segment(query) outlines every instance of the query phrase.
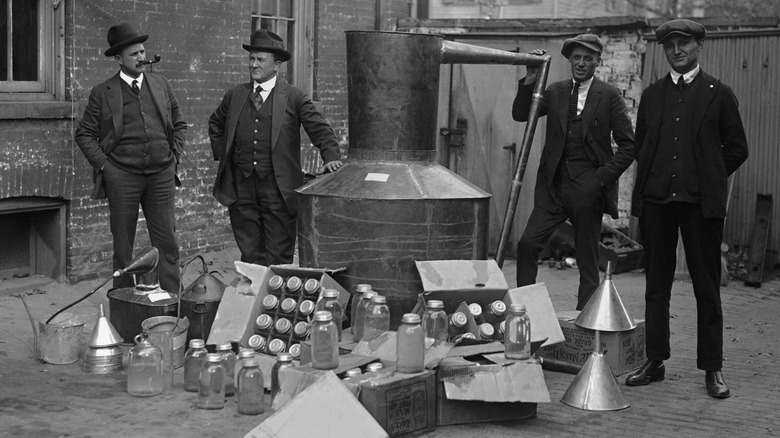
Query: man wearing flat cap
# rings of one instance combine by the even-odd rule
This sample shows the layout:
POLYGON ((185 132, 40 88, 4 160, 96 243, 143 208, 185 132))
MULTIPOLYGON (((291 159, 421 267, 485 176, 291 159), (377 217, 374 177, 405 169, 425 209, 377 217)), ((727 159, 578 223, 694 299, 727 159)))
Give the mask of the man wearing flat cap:
POLYGON ((682 236, 686 260, 697 302, 697 368, 704 370, 707 394, 715 398, 729 398, 730 392, 721 372, 723 358, 723 318, 720 294, 721 262, 720 248, 726 211, 728 178, 748 157, 747 142, 735 95, 730 87, 701 70, 698 61, 706 31, 701 24, 685 19, 674 19, 656 28, 657 42, 662 44, 671 72, 644 90, 638 112, 636 132, 636 178, 632 200, 632 215, 638 217, 645 255, 646 293, 646 363, 625 381, 630 386, 644 385, 665 379, 664 360, 670 358, 669 307, 675 271, 678 234, 682 236))
MULTIPOLYGON (((582 310, 599 285, 598 251, 603 213, 607 213, 617 220, 618 178, 633 161, 633 131, 623 98, 615 87, 594 77, 595 68, 600 64, 603 43, 597 35, 583 34, 565 41, 561 52, 571 65, 572 79, 553 83, 545 89, 541 103, 540 116, 547 115, 546 134, 536 181, 533 209, 517 249, 517 286, 535 284, 538 269, 537 264, 539 253, 559 225, 569 218, 573 228, 580 279, 576 309, 582 310), (612 139, 617 143, 617 151, 613 152, 612 139)), ((514 120, 524 122, 528 120, 534 85, 537 79, 538 67, 528 66, 526 78, 520 80, 512 111, 514 120)), ((546 51, 537 49, 530 53, 543 56, 546 51)))
MULTIPOLYGON (((187 126, 169 81, 160 75, 144 72, 146 56, 144 43, 149 36, 139 33, 129 22, 110 27, 107 38, 109 46, 104 55, 113 58, 119 64, 119 73, 93 88, 83 115, 75 132, 75 141, 93 168, 94 188, 92 194, 93 199, 107 198, 110 212, 110 227, 113 238, 113 270, 126 267, 131 262, 140 205, 143 209, 151 244, 159 250, 158 275, 160 285, 166 292, 179 293, 179 249, 175 234, 174 202, 176 179, 176 165, 183 150, 187 126)), ((114 287, 130 287, 135 284, 134 279, 126 275, 114 279, 114 287)))
POLYGON ((320 149, 325 171, 336 171, 341 166, 336 135, 305 92, 285 82, 277 74, 283 62, 288 61, 291 56, 278 34, 260 28, 252 34, 250 44, 241 45, 248 53, 248 63, 251 80, 229 89, 209 120, 209 135, 214 157, 219 163, 213 194, 220 203, 227 206, 233 232, 244 262, 263 265, 292 264, 297 230, 298 195, 294 190, 303 184, 300 129, 301 125, 314 146, 320 149))

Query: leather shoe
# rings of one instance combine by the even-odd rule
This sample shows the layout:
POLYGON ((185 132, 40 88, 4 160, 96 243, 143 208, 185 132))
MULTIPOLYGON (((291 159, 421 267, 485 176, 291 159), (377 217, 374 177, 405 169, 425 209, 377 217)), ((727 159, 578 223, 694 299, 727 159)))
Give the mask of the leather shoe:
POLYGON ((665 367, 663 361, 651 360, 647 360, 636 372, 628 376, 626 380, 626 385, 631 386, 640 386, 647 385, 652 382, 665 380, 665 367))
POLYGON ((707 392, 708 395, 714 398, 728 398, 730 395, 730 391, 724 380, 721 370, 715 371, 706 371, 705 379, 707 392))

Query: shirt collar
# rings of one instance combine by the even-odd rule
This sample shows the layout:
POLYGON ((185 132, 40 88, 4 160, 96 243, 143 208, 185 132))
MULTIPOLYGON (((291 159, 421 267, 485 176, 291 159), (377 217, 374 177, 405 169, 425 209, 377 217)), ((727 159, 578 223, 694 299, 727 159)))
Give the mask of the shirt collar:
POLYGON ((695 68, 688 72, 682 75, 674 70, 670 70, 670 74, 673 82, 676 84, 678 83, 680 77, 682 76, 685 84, 690 84, 699 72, 701 67, 697 64, 695 68))
POLYGON ((144 78, 144 74, 142 73, 136 78, 134 78, 128 75, 122 71, 120 69, 120 78, 132 87, 132 83, 134 80, 138 82, 139 89, 140 88, 143 82, 144 78))
MULTIPOLYGON (((594 77, 592 77, 584 81, 580 82, 579 91, 579 93, 586 93, 589 88, 591 85, 594 79, 594 77)), ((572 78, 572 85, 573 87, 576 81, 575 82, 572 78)))
POLYGON ((277 77, 275 74, 273 77, 266 81, 258 84, 256 81, 253 81, 253 91, 255 91, 258 85, 261 86, 263 91, 267 91, 270 92, 275 86, 277 81, 277 77))

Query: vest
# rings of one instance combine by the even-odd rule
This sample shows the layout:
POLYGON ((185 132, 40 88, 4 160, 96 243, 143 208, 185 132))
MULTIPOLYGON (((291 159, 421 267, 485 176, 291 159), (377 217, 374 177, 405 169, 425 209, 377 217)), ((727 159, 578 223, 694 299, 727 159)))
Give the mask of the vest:
POLYGON ((700 203, 700 197, 698 169, 694 152, 692 119, 693 109, 692 104, 694 95, 698 91, 701 81, 697 80, 698 74, 691 83, 682 90, 669 79, 664 102, 664 111, 660 131, 658 148, 650 168, 650 175, 644 189, 643 196, 647 201, 657 203, 679 202, 700 203))
POLYGON ((131 173, 140 174, 153 174, 168 168, 175 160, 168 141, 163 121, 154 103, 146 81, 143 82, 138 97, 132 90, 130 86, 125 81, 121 81, 123 125, 122 135, 109 157, 112 164, 121 169, 131 173))
POLYGON ((570 177, 575 178, 583 173, 596 167, 591 161, 585 149, 586 145, 584 143, 582 134, 583 130, 582 115, 573 116, 569 115, 566 139, 560 165, 565 165, 570 177))
POLYGON ((255 109, 250 95, 239 116, 237 123, 232 159, 233 164, 245 177, 249 177, 253 171, 257 172, 258 177, 263 178, 273 173, 271 149, 272 111, 274 94, 273 90, 261 106, 259 111, 255 109))

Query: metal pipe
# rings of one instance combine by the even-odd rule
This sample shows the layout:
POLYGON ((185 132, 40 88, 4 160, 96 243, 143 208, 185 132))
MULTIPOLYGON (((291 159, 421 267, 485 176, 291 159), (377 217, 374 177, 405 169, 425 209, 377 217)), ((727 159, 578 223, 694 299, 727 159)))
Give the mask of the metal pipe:
POLYGON ((441 63, 448 64, 499 64, 540 66, 550 59, 550 55, 540 56, 524 53, 518 53, 450 41, 443 41, 442 46, 442 56, 441 63))
POLYGON ((534 88, 530 111, 530 117, 526 125, 517 165, 514 177, 511 183, 510 195, 507 208, 502 226, 501 233, 495 259, 499 267, 503 267, 506 249, 511 231, 528 159, 541 108, 541 103, 546 85, 548 75, 551 56, 547 55, 540 57, 532 55, 526 55, 544 59, 534 88))

